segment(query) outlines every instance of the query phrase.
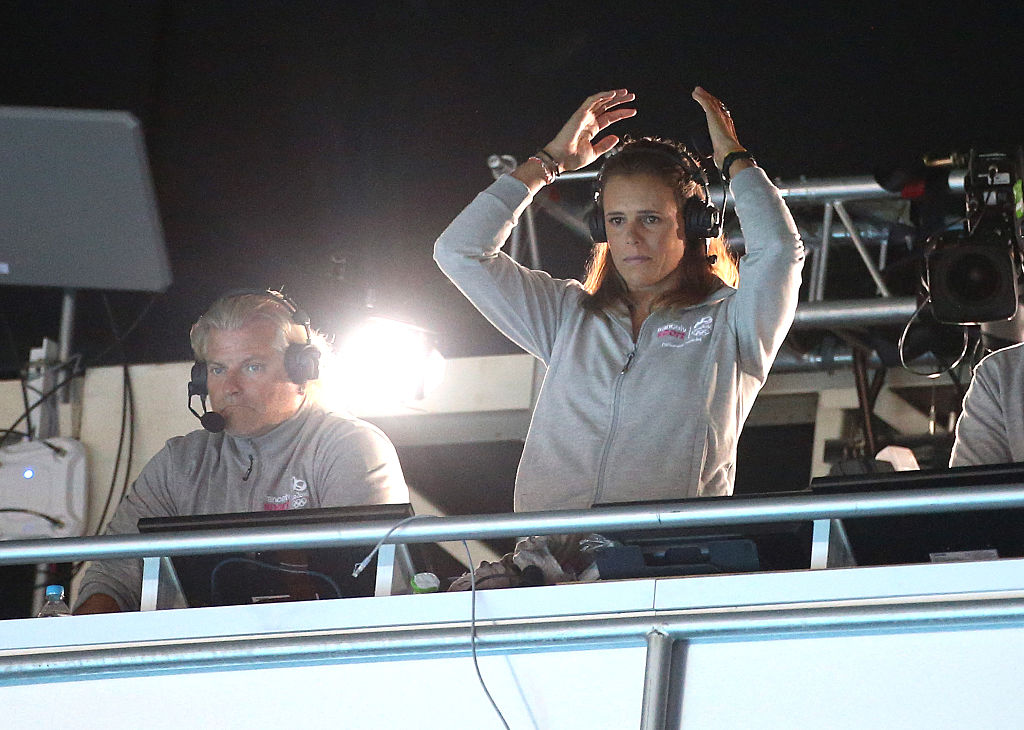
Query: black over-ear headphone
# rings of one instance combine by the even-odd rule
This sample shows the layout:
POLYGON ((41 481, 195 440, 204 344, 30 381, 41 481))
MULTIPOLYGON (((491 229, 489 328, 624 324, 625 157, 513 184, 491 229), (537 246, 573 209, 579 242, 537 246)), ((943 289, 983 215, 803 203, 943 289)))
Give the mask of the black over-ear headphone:
MULTIPOLYGON (((284 353, 284 366, 291 382, 300 385, 319 378, 319 363, 321 352, 312 342, 312 334, 309 315, 299 308, 293 300, 282 293, 272 290, 247 289, 231 291, 223 295, 221 299, 247 295, 263 296, 280 304, 290 313, 293 322, 303 327, 306 334, 306 343, 290 343, 284 353)), ((192 367, 188 390, 190 402, 193 396, 204 398, 208 395, 207 374, 207 366, 205 361, 197 361, 192 367)))
MULTIPOLYGON (((679 167, 693 180, 700 184, 704 193, 703 201, 699 196, 691 196, 685 201, 682 213, 686 240, 691 241, 712 238, 716 238, 722 233, 721 212, 712 204, 708 179, 698 160, 687 149, 659 142, 657 146, 642 146, 634 148, 624 148, 626 154, 649 153, 661 156, 671 161, 673 165, 679 167)), ((603 194, 605 168, 603 166, 595 182, 593 210, 586 220, 594 243, 607 242, 607 236, 602 198, 603 194)))

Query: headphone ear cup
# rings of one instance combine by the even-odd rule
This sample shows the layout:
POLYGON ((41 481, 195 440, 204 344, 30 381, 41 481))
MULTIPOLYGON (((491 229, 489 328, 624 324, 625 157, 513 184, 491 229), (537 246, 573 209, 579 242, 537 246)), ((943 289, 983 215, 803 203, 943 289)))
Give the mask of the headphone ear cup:
POLYGON ((286 372, 293 383, 303 386, 306 382, 319 379, 319 361, 321 354, 318 348, 308 343, 291 343, 284 353, 284 363, 286 372))
POLYGON ((204 398, 208 395, 207 374, 207 367, 205 362, 198 361, 193 364, 191 369, 190 380, 188 387, 189 398, 196 396, 204 398))
POLYGON ((721 218, 720 211, 711 203, 703 200, 696 196, 692 196, 685 201, 683 214, 685 234, 688 240, 699 239, 717 238, 721 233, 721 218))

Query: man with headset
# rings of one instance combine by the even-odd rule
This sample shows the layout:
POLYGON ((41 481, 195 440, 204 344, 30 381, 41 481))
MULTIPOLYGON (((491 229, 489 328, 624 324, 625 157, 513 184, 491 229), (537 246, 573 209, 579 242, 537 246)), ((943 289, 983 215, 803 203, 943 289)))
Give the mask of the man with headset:
MULTIPOLYGON (((201 397, 203 429, 173 439, 146 465, 116 511, 107 531, 113 534, 136 532, 139 518, 408 502, 408 492, 394 447, 382 431, 364 421, 329 412, 316 403, 322 337, 310 329, 308 318, 288 297, 270 290, 231 293, 217 300, 193 326, 189 335, 196 359, 189 388, 190 411, 192 396, 201 397), (213 411, 205 411, 208 394, 213 411)), ((79 591, 75 614, 137 610, 140 601, 141 560, 111 560, 94 563, 86 572, 79 591)))

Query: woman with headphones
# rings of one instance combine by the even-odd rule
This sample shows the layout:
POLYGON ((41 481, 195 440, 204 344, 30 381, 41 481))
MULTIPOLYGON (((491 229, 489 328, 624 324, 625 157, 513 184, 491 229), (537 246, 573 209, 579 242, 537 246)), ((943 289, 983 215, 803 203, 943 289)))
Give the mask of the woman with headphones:
POLYGON ((620 142, 614 134, 595 139, 608 126, 636 113, 624 105, 635 98, 626 90, 603 92, 588 98, 551 141, 509 175, 499 178, 459 215, 437 241, 434 256, 441 269, 499 330, 548 366, 516 479, 515 510, 524 511, 589 507, 594 504, 729 495, 733 489, 737 441, 742 426, 793 321, 804 251, 795 225, 779 193, 738 140, 729 110, 700 86, 692 94, 706 114, 716 164, 733 194, 747 249, 737 268, 721 242, 719 213, 709 201, 707 182, 698 162, 680 145, 652 138, 628 142, 604 163, 595 191, 594 248, 585 281, 559 280, 521 266, 499 251, 519 217, 538 191, 560 174, 587 166, 620 142))

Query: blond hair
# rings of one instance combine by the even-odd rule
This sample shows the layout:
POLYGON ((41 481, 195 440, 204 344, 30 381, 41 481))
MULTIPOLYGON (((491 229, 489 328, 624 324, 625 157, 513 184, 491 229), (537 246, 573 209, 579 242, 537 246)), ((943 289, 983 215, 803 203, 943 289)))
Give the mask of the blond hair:
POLYGON ((307 340, 324 353, 329 349, 325 339, 321 334, 295 321, 294 304, 278 292, 269 290, 265 292, 246 292, 226 295, 216 300, 202 316, 190 328, 190 342, 197 361, 206 361, 208 354, 208 338, 211 330, 239 330, 255 318, 266 319, 275 325, 275 334, 272 346, 282 353, 293 343, 305 344, 307 340))

